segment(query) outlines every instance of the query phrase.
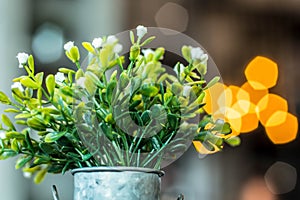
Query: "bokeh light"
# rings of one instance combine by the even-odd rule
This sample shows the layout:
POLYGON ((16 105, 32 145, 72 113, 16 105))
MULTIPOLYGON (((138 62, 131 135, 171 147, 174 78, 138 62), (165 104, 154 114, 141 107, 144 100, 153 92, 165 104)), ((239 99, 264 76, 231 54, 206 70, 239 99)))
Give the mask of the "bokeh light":
POLYGON ((289 164, 284 162, 276 162, 268 169, 265 175, 265 181, 269 190, 274 194, 282 194, 287 193, 295 189, 295 188, 297 181, 297 172, 295 168, 289 164))
POLYGON ((270 118, 265 128, 268 136, 271 141, 275 144, 284 144, 292 141, 297 137, 298 127, 298 121, 297 117, 289 113, 287 113, 283 111, 276 111, 270 118))
POLYGON ((257 112, 259 119, 262 124, 262 125, 266 125, 267 121, 271 116, 273 113, 279 110, 287 112, 288 110, 288 104, 286 100, 278 95, 274 94, 267 94, 261 99, 257 105, 257 112))
POLYGON ((250 99, 251 102, 255 104, 257 104, 262 98, 263 97, 267 94, 268 94, 268 90, 266 89, 260 90, 256 90, 251 86, 249 82, 244 83, 241 87, 244 91, 248 92, 250 99))
POLYGON ((270 88, 276 85, 276 84, 278 77, 278 69, 277 64, 273 61, 265 57, 259 56, 257 56, 250 62, 246 68, 245 73, 247 79, 249 83, 254 89, 258 90, 262 90, 270 88))

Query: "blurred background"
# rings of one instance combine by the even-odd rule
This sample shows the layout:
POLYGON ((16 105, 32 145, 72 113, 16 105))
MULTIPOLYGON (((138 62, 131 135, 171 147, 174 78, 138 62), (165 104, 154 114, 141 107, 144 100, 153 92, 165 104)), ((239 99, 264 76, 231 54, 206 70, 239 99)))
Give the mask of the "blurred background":
MULTIPOLYGON (((135 28, 139 24, 169 28, 186 34, 200 43, 209 53, 218 67, 224 82, 228 85, 240 85, 245 82, 244 73, 245 66, 257 55, 265 56, 278 63, 279 71, 278 85, 270 90, 277 93, 289 101, 289 112, 299 116, 300 110, 299 89, 300 71, 299 67, 300 59, 300 0, 294 0, 184 0, 156 1, 142 0, 137 1, 123 0, 0 0, 0 69, 0 90, 9 92, 12 78, 24 72, 18 68, 16 54, 23 51, 34 54, 39 71, 55 73, 58 67, 72 65, 64 56, 63 44, 71 40, 78 44, 82 41, 90 41, 96 37, 112 34, 135 28)), ((188 200, 292 200, 300 199, 300 184, 297 177, 297 173, 300 169, 300 142, 298 138, 289 144, 275 146, 267 137, 264 128, 260 127, 256 130, 248 134, 241 135, 242 145, 236 148, 227 148, 221 153, 204 157, 199 156, 194 148, 190 148, 186 154, 171 165, 164 169, 166 173, 162 180, 163 200, 175 199, 178 194, 183 193, 188 200), (276 190, 271 190, 270 181, 275 185, 276 190)), ((72 199, 73 181, 72 175, 48 175, 45 181, 39 185, 34 185, 31 180, 25 179, 20 171, 14 171, 14 160, 0 161, 0 199, 7 200, 26 200, 51 199, 51 185, 56 183, 62 200, 72 199)))

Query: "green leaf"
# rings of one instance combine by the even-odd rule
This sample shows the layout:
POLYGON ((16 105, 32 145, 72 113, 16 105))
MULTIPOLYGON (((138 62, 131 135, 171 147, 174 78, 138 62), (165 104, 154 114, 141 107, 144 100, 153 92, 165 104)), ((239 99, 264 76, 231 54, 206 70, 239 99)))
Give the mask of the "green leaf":
POLYGON ((144 46, 148 44, 154 40, 155 38, 155 36, 152 36, 148 38, 139 46, 144 46))
POLYGON ((47 76, 46 81, 46 85, 48 92, 52 98, 53 94, 54 96, 55 83, 55 79, 53 75, 51 74, 47 76))
POLYGON ((132 44, 134 44, 134 39, 135 41, 134 34, 131 30, 130 33, 130 39, 132 44))
POLYGON ((63 73, 66 74, 70 73, 75 74, 75 71, 71 69, 65 68, 59 68, 58 71, 63 73))
POLYGON ((43 82, 44 72, 39 72, 41 73, 37 73, 35 76, 36 80, 38 85, 41 86, 43 82))
POLYGON ((22 111, 16 109, 10 108, 6 109, 5 108, 4 112, 11 113, 18 113, 22 111))
POLYGON ((11 103, 10 99, 6 96, 6 94, 1 91, 0 92, 0 102, 4 104, 10 104, 11 103))
POLYGON ((80 56, 79 52, 78 47, 74 46, 70 49, 69 53, 71 58, 72 58, 73 62, 79 61, 80 57, 80 56))
POLYGON ((104 48, 100 50, 100 58, 101 66, 104 68, 108 67, 109 60, 108 59, 110 53, 109 49, 105 48, 104 48))
POLYGON ((28 87, 34 89, 38 89, 39 87, 39 85, 30 78, 28 77, 26 77, 22 79, 21 80, 20 82, 26 87, 28 87))
POLYGON ((45 123, 44 125, 44 120, 36 117, 33 117, 27 120, 27 125, 32 128, 36 130, 41 131, 45 130, 47 127, 45 123))
POLYGON ((0 155, 0 160, 4 160, 15 156, 19 154, 18 153, 10 149, 4 149, 0 155))
POLYGON ((221 77, 217 76, 215 77, 208 83, 204 89, 210 88, 211 87, 218 82, 219 82, 220 78, 221 77))
POLYGON ((142 86, 140 90, 141 94, 145 96, 152 97, 156 95, 157 93, 158 95, 159 90, 156 86, 145 84, 143 85, 142 86))
POLYGON ((241 141, 239 137, 232 137, 227 139, 224 141, 231 146, 234 147, 235 147, 240 145, 241 141))
POLYGON ((19 132, 14 131, 10 131, 6 133, 6 138, 11 139, 15 138, 21 140, 25 139, 25 135, 19 132))
POLYGON ((82 46, 89 52, 93 54, 95 53, 95 50, 92 45, 88 42, 82 42, 82 46))
POLYGON ((65 131, 63 132, 52 132, 48 133, 45 137, 45 142, 47 143, 51 143, 56 141, 66 134, 67 132, 65 131))
POLYGON ((34 59, 32 55, 31 54, 28 58, 27 62, 29 67, 33 74, 34 74, 34 59))
POLYGON ((16 130, 13 124, 9 118, 4 114, 2 114, 2 121, 8 128, 12 130, 16 130))
POLYGON ((106 92, 106 96, 107 102, 111 103, 110 102, 112 101, 113 93, 116 91, 114 91, 116 87, 116 81, 112 81, 108 84, 106 92))
POLYGON ((78 80, 79 78, 84 77, 84 73, 82 69, 79 69, 76 73, 75 75, 75 79, 78 80))
POLYGON ((191 59, 191 51, 190 47, 186 46, 183 46, 182 49, 182 54, 186 61, 188 61, 190 64, 192 60, 191 59))
POLYGON ((34 182, 37 184, 41 183, 44 179, 47 172, 47 169, 43 169, 39 171, 38 171, 34 179, 34 182))
POLYGON ((18 159, 15 166, 15 169, 19 169, 25 166, 26 164, 27 163, 32 160, 32 156, 25 155, 27 156, 23 156, 19 158, 18 159))

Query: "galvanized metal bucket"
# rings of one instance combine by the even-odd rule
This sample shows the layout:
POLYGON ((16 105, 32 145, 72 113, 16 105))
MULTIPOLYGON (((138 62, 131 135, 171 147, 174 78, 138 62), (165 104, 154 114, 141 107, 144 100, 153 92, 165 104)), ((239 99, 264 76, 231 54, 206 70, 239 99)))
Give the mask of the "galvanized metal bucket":
POLYGON ((74 175, 74 200, 159 200, 160 192, 160 177, 164 175, 164 172, 159 170, 145 168, 127 167, 92 167, 88 168, 81 168, 72 170, 72 174, 74 175))

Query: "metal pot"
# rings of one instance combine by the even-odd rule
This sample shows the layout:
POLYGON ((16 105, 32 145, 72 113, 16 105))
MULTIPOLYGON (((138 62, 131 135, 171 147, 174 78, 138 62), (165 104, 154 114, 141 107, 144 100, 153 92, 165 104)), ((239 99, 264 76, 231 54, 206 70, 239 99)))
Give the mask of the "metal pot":
POLYGON ((72 174, 74 175, 74 200, 159 200, 160 192, 160 177, 164 175, 164 172, 158 170, 146 168, 128 167, 92 167, 88 168, 81 168, 72 170, 72 174))

